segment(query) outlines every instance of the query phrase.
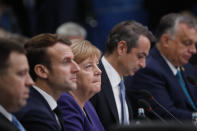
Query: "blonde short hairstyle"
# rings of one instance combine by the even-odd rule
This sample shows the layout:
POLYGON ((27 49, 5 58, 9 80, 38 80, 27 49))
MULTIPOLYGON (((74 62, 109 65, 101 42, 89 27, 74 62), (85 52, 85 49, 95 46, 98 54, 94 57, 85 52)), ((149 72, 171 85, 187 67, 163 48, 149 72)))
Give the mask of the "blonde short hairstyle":
POLYGON ((93 57, 96 56, 99 60, 101 56, 101 51, 95 46, 90 42, 86 40, 82 40, 76 39, 74 40, 72 40, 71 43, 72 43, 71 46, 72 51, 74 55, 74 59, 78 64, 80 63, 89 57, 93 57))

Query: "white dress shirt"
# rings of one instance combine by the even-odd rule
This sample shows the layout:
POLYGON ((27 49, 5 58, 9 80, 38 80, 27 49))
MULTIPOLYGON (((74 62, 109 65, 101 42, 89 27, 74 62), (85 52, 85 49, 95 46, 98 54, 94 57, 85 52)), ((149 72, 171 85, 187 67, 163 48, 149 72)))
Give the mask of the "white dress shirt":
MULTIPOLYGON (((118 73, 112 66, 105 58, 104 55, 101 60, 106 72, 109 79, 110 83, 112 87, 113 94, 114 96, 117 109, 119 117, 119 122, 122 123, 122 122, 121 119, 122 121, 121 106, 120 93, 120 89, 119 85, 121 81, 121 79, 118 73)), ((129 123, 129 115, 127 103, 126 104, 126 113, 128 117, 127 118, 129 123)))
MULTIPOLYGON (((57 103, 55 99, 50 95, 38 87, 34 85, 33 88, 35 89, 42 95, 49 105, 52 111, 57 107, 57 103)), ((61 127, 60 121, 59 120, 56 114, 54 112, 57 121, 60 127, 61 127)))
POLYGON ((1 104, 0 107, 0 113, 5 116, 8 120, 12 122, 12 114, 8 112, 7 111, 1 104))
POLYGON ((164 59, 168 65, 175 77, 177 75, 177 71, 180 70, 180 67, 176 68, 165 56, 161 54, 161 55, 164 59))

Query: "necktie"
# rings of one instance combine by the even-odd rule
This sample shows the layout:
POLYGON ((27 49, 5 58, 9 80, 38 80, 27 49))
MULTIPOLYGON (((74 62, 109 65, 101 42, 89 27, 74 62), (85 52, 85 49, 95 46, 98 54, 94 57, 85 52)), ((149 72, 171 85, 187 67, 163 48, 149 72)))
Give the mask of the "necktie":
POLYGON ((58 107, 57 107, 53 110, 54 112, 57 116, 59 121, 59 123, 62 129, 63 129, 63 120, 62 115, 58 107))
POLYGON ((185 85, 183 78, 181 74, 181 72, 179 69, 177 72, 177 75, 176 75, 179 81, 181 87, 187 98, 195 111, 197 111, 197 109, 190 95, 189 94, 189 93, 185 85))
POLYGON ((122 120, 122 124, 128 124, 128 121, 126 111, 126 106, 125 93, 125 89, 124 82, 122 79, 119 85, 120 87, 120 93, 121 107, 122 120))
POLYGON ((12 117, 12 123, 21 131, 26 131, 22 125, 13 114, 12 117))

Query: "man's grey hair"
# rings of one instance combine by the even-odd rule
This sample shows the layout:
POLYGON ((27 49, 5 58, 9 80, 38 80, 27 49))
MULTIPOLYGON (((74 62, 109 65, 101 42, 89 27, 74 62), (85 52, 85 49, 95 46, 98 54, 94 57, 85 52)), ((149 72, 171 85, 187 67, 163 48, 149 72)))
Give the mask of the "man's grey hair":
POLYGON ((69 36, 76 37, 83 37, 85 39, 87 35, 87 30, 86 32, 85 28, 78 24, 73 22, 67 22, 63 24, 58 27, 56 31, 56 34, 64 37, 71 37, 69 36))
POLYGON ((180 23, 184 23, 188 25, 190 27, 195 29, 196 31, 197 29, 197 22, 196 18, 195 18, 191 16, 181 14, 177 13, 172 13, 168 14, 162 17, 158 26, 156 33, 157 41, 159 41, 162 35, 165 33, 172 37, 173 39, 174 37, 174 36, 177 30, 177 28, 180 23))

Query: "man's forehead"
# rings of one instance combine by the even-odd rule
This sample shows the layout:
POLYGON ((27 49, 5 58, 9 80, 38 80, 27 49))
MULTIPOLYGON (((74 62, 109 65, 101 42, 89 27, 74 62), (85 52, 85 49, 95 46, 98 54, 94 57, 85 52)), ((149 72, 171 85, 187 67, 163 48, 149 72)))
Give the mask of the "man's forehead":
POLYGON ((66 44, 59 42, 58 42, 53 45, 47 48, 48 50, 52 50, 63 49, 61 48, 65 49, 68 49, 69 51, 70 47, 70 46, 66 44))
POLYGON ((72 51, 69 45, 68 45, 61 43, 56 43, 55 45, 51 46, 46 49, 48 53, 60 53, 65 52, 63 53, 68 53, 68 54, 72 52, 72 51))
POLYGON ((47 52, 50 57, 55 59, 58 60, 73 59, 74 59, 74 56, 72 51, 70 47, 70 46, 63 44, 57 44, 53 46, 48 48, 47 52))
POLYGON ((196 42, 197 40, 197 30, 195 28, 187 26, 188 25, 181 23, 183 24, 180 24, 179 28, 180 27, 176 34, 176 37, 184 40, 191 40, 196 42))
POLYGON ((28 65, 28 61, 26 55, 21 53, 13 52, 12 52, 9 57, 8 62, 9 67, 13 67, 20 66, 21 68, 24 67, 28 68, 29 66, 28 65))

